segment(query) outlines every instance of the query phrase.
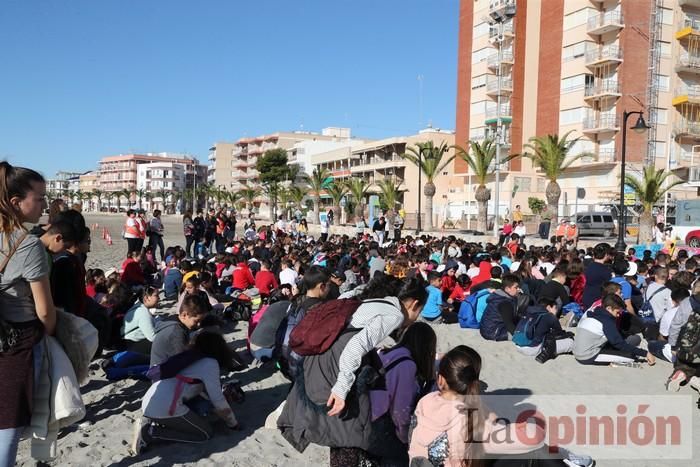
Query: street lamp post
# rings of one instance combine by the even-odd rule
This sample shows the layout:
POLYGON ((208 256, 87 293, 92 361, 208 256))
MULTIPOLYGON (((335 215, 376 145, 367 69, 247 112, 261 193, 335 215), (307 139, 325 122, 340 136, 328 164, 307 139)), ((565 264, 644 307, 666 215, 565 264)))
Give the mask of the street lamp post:
POLYGON ((418 158, 418 194, 417 213, 416 236, 419 236, 422 229, 421 220, 421 199, 422 177, 422 158, 423 148, 419 145, 418 158))
POLYGON ((625 192, 625 175, 626 153, 627 121, 630 116, 634 115, 638 115, 637 123, 630 129, 640 134, 645 132, 650 128, 645 122, 642 111, 624 111, 622 125, 623 129, 622 137, 621 158, 620 181, 619 217, 618 224, 618 239, 615 245, 615 251, 624 251, 626 247, 625 240, 625 202, 624 198, 625 192))

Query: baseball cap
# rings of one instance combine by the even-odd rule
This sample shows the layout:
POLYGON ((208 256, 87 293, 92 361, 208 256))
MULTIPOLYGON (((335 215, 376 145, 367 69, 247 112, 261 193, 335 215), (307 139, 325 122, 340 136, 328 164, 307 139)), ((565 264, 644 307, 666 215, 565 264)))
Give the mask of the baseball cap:
POLYGON ((627 263, 629 265, 628 269, 624 275, 627 276, 636 276, 638 268, 636 263, 631 261, 627 263))
POLYGON ((105 271, 105 277, 108 278, 113 274, 117 273, 117 272, 116 268, 110 268, 105 271))

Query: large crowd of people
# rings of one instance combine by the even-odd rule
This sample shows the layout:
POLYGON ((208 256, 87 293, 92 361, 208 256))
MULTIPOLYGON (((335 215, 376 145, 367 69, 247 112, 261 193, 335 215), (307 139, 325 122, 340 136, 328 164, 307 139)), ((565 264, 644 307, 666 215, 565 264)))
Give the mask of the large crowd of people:
MULTIPOLYGON (((519 222, 496 243, 473 243, 451 236, 402 236, 403 213, 390 213, 369 228, 363 218, 353 235, 333 234, 333 215, 324 215, 320 238, 313 237, 301 212, 260 227, 252 216, 241 218, 228 208, 184 214, 181 245, 165 245, 160 212, 129 211, 124 222, 124 263, 108 270, 84 268, 92 234, 79 210, 52 205, 48 223, 39 223, 46 206, 46 183, 38 172, 1 162, 0 167, 0 421, 0 466, 14 466, 19 440, 34 420, 33 405, 43 373, 42 354, 62 350, 42 343, 57 332, 57 308, 89 322, 99 339, 94 357, 108 379, 138 378, 150 381, 131 447, 134 456, 159 443, 206 442, 220 430, 236 430, 247 421, 237 419, 233 409, 245 397, 240 387, 221 379, 250 365, 272 367, 289 379, 289 394, 271 417, 284 438, 301 452, 311 443, 330 447, 330 466, 461 465, 487 455, 493 465, 516 465, 527 452, 541 465, 591 465, 586 456, 544 456, 544 436, 536 444, 496 443, 489 436, 496 428, 495 417, 480 402, 482 359, 491 358, 464 344, 438 355, 435 324, 477 329, 483 339, 515 346, 520 354, 542 364, 557 358, 572 358, 582 365, 654 365, 659 359, 670 365, 666 388, 675 392, 685 383, 700 391, 700 288, 698 260, 683 249, 634 257, 634 250, 619 253, 605 243, 580 250, 566 233, 545 247, 526 246, 519 222), (248 325, 248 351, 235 353, 223 337, 231 320, 248 325), (478 408, 478 418, 468 417, 469 408, 478 408)), ((516 432, 533 428, 516 422, 507 428, 516 432)), ((79 388, 78 370, 65 374, 79 388)))

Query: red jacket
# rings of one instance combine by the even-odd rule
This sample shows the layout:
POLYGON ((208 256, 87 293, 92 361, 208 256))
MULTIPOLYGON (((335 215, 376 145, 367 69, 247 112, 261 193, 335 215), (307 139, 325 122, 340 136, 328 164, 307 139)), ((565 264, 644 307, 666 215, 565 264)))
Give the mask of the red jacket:
POLYGON ((244 290, 251 287, 255 284, 255 280, 246 262, 242 262, 237 265, 233 272, 232 281, 232 287, 236 289, 244 290))
POLYGON ((122 267, 123 271, 121 275, 121 281, 125 284, 130 286, 135 285, 142 285, 146 283, 140 264, 132 258, 128 258, 123 262, 122 267))
POLYGON ((255 287, 259 290, 260 294, 269 295, 271 291, 278 287, 278 282, 275 276, 271 271, 261 270, 256 274, 255 279, 255 287))
POLYGON ((444 275, 441 280, 441 290, 443 293, 447 291, 451 293, 457 284, 456 279, 454 276, 444 275))

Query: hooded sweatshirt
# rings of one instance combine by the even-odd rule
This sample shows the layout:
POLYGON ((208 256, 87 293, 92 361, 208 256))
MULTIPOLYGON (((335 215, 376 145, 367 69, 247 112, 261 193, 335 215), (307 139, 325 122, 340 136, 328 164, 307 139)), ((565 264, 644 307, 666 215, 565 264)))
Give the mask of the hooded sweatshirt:
POLYGON ((155 336, 152 343, 150 361, 151 366, 159 364, 165 361, 169 358, 186 350, 189 342, 189 329, 180 321, 178 315, 170 316, 158 322, 155 327, 155 336))
POLYGON ((668 338, 668 342, 672 348, 676 347, 681 328, 686 324, 692 312, 700 313, 700 294, 696 294, 681 301, 677 311, 670 325, 668 338))
POLYGON ((574 344, 573 352, 576 359, 582 361, 590 360, 595 358, 607 343, 616 349, 628 353, 630 357, 646 357, 647 351, 629 344, 621 335, 616 326, 616 319, 612 314, 602 307, 599 307, 586 313, 578 324, 574 344))
MULTIPOLYGON (((462 466, 462 460, 470 458, 471 443, 468 442, 468 415, 462 400, 450 400, 445 398, 438 392, 434 392, 427 395, 419 401, 415 414, 416 418, 416 425, 412 433, 409 451, 410 458, 428 458, 428 449, 439 437, 447 435, 447 458, 443 459, 445 467, 462 466)), ((535 450, 543 446, 545 434, 541 428, 523 423, 514 423, 507 425, 495 425, 493 416, 484 420, 483 437, 484 442, 480 445, 486 453, 497 454, 521 454, 535 450), (492 432, 498 432, 497 436, 490 437, 492 432), (508 430, 509 435, 504 433, 503 429, 508 430)))
POLYGON ((396 428, 396 434, 400 441, 407 444, 409 425, 420 389, 417 381, 416 372, 417 368, 408 349, 403 346, 389 352, 383 352, 379 354, 383 367, 388 368, 393 362, 404 359, 385 374, 386 389, 370 391, 370 397, 373 422, 388 412, 396 428))

